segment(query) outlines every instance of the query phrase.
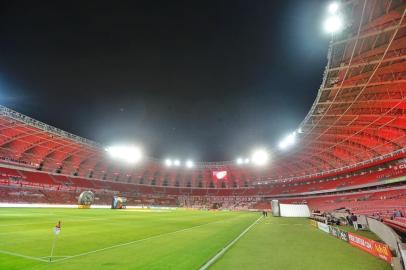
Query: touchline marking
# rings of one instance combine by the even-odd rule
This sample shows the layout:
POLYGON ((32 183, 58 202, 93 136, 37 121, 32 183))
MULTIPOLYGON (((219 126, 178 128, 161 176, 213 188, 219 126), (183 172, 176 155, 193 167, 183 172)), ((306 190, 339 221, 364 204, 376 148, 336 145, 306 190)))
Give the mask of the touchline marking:
POLYGON ((20 257, 32 260, 40 261, 43 262, 47 262, 47 260, 40 258, 29 256, 21 254, 8 251, 2 250, 0 250, 0 253, 3 254, 14 256, 20 257))
POLYGON ((260 217, 255 221, 248 227, 242 232, 232 241, 226 246, 221 249, 218 253, 202 266, 198 269, 201 270, 205 270, 207 269, 216 261, 233 245, 244 235, 255 225, 260 221, 262 217, 260 217))
MULTIPOLYGON (((63 257, 63 258, 67 257, 71 257, 69 256, 53 256, 51 257, 54 258, 59 258, 63 257)), ((46 256, 42 257, 39 257, 43 259, 45 258, 48 258, 48 260, 51 256, 46 256)))
POLYGON ((149 240, 164 236, 186 231, 194 229, 200 227, 208 225, 222 222, 232 220, 238 218, 236 217, 232 218, 230 218, 225 220, 221 220, 207 223, 198 225, 183 229, 167 233, 164 233, 145 238, 132 241, 115 245, 110 246, 103 248, 90 251, 82 253, 75 255, 65 257, 67 258, 57 259, 49 263, 54 263, 83 256, 103 251, 120 247, 130 245, 149 240))

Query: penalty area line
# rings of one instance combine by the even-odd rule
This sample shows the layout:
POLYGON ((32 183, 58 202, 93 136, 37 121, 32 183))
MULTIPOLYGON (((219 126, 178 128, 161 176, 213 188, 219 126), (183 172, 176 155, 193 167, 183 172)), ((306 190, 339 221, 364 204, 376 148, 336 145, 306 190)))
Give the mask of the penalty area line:
POLYGON ((198 269, 201 270, 205 270, 207 269, 222 256, 223 256, 226 251, 232 246, 244 235, 255 225, 263 218, 261 217, 260 217, 255 221, 248 227, 242 232, 233 240, 226 246, 224 247, 213 257, 202 266, 198 269))
POLYGON ((41 258, 35 257, 30 256, 21 254, 8 251, 2 250, 0 250, 0 254, 4 254, 12 256, 21 257, 27 259, 39 261, 44 262, 49 262, 46 260, 41 258))

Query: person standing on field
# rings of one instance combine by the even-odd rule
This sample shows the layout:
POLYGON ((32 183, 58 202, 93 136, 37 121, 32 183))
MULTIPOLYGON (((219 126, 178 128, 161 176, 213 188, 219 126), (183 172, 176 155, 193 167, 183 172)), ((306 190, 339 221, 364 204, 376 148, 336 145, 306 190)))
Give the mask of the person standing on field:
POLYGON ((355 230, 358 230, 358 226, 357 217, 356 215, 353 214, 355 213, 351 213, 351 219, 355 230))

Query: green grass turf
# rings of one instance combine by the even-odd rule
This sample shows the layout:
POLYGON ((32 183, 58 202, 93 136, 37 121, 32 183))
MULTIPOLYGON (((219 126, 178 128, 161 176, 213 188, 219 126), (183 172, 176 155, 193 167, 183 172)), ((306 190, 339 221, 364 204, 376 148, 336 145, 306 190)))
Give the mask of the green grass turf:
POLYGON ((310 225, 308 219, 294 218, 268 218, 263 220, 257 225, 238 242, 219 260, 214 265, 211 269, 269 269, 300 270, 308 269, 349 270, 382 270, 391 269, 390 265, 381 260, 342 241, 310 225))
MULTIPOLYGON (((0 208, 0 269, 35 269, 56 269, 60 270, 79 269, 197 269, 237 236, 260 216, 256 213, 214 212, 180 210, 172 211, 151 211, 96 209, 20 209, 0 208), (4 251, 38 258, 49 256, 54 235, 52 230, 58 220, 62 220, 62 230, 58 238, 54 256, 77 256, 50 263, 4 254, 4 251)), ((369 269, 391 269, 387 264, 361 251, 310 226, 305 219, 266 218, 262 220, 237 242, 212 268, 217 269, 369 269)), ((56 260, 65 258, 57 257, 56 260)))

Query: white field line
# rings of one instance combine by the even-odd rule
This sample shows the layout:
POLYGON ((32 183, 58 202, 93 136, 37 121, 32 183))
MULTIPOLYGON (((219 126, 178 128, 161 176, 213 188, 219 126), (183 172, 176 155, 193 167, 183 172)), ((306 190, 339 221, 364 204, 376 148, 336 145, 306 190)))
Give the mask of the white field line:
POLYGON ((8 251, 2 250, 0 250, 0 254, 4 254, 14 256, 21 257, 27 259, 39 261, 43 262, 47 262, 47 260, 41 258, 29 256, 21 254, 8 251))
POLYGON ((242 232, 232 241, 226 246, 224 247, 213 257, 202 266, 198 269, 201 270, 205 270, 207 269, 216 261, 233 245, 244 235, 255 225, 260 221, 262 217, 260 217, 255 221, 248 227, 242 232))
POLYGON ((198 225, 187 228, 167 233, 164 233, 141 239, 136 240, 119 244, 114 245, 103 248, 90 251, 70 256, 65 257, 67 258, 57 259, 51 262, 54 263, 83 256, 103 251, 121 247, 138 243, 157 238, 186 231, 212 224, 218 223, 235 219, 237 217, 223 220, 221 220, 198 225))
MULTIPOLYGON (((69 256, 53 256, 51 257, 54 258, 59 258, 63 257, 63 258, 67 257, 71 257, 69 256)), ((44 258, 50 258, 51 256, 45 256, 43 257, 38 257, 43 259, 44 258)))

